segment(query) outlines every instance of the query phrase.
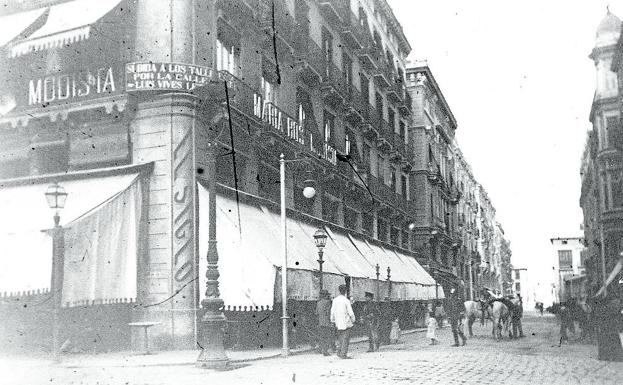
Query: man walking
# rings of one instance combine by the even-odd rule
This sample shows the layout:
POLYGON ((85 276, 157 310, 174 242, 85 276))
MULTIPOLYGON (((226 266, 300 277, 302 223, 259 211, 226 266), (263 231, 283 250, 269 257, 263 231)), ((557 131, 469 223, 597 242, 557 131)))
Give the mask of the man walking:
POLYGON ((330 320, 334 323, 337 329, 339 345, 338 357, 345 359, 352 358, 347 356, 349 344, 350 331, 354 323, 355 318, 350 301, 346 296, 347 289, 346 285, 340 285, 338 288, 340 295, 333 299, 332 303, 330 320))
POLYGON ((371 352, 378 351, 379 347, 379 327, 380 311, 377 303, 373 301, 374 297, 372 293, 366 291, 365 296, 365 302, 363 310, 363 320, 365 324, 368 336, 369 342, 369 347, 367 352, 371 352))
POLYGON ((328 351, 331 344, 332 335, 331 314, 331 302, 329 292, 324 289, 320 291, 320 298, 316 306, 316 313, 318 316, 318 326, 319 344, 321 352, 325 357, 330 355, 328 351))
POLYGON ((464 310, 464 304, 460 299, 456 290, 457 289, 452 288, 447 303, 447 314, 450 322, 453 335, 455 343, 451 346, 458 347, 459 345, 459 341, 458 337, 460 336, 462 340, 462 345, 465 346, 467 339, 460 327, 462 317, 464 310))

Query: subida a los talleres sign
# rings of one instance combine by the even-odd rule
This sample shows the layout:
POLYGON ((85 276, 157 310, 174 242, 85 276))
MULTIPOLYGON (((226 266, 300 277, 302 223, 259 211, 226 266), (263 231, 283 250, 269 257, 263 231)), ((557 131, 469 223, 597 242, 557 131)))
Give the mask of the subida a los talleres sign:
POLYGON ((191 91, 195 88, 209 82, 213 72, 211 68, 203 66, 180 63, 162 63, 140 62, 126 63, 125 72, 126 88, 126 92, 155 90, 160 91, 191 91))

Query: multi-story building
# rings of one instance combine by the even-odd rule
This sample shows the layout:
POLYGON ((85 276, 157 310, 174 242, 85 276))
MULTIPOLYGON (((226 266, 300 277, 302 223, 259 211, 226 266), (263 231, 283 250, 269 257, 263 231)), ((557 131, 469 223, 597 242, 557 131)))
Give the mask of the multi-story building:
MULTIPOLYGON (((608 10, 597 29, 594 47, 589 57, 594 61, 596 72, 596 87, 589 117, 592 127, 587 136, 580 172, 582 184, 580 202, 584 216, 584 237, 586 245, 585 258, 588 296, 592 296, 598 291, 617 264, 622 248, 621 241, 623 234, 623 150, 620 121, 621 111, 621 90, 623 78, 623 43, 620 38, 621 33, 621 20, 608 10)), ((614 284, 611 290, 620 290, 614 284)))
POLYGON ((552 288, 555 302, 564 301, 572 297, 579 298, 577 297, 585 298, 586 294, 580 293, 581 289, 585 287, 585 264, 583 259, 585 247, 585 240, 581 237, 558 237, 550 239, 553 247, 552 282, 552 288))
POLYGON ((454 139, 457 123, 429 67, 423 61, 407 68, 407 87, 413 101, 413 112, 412 127, 410 131, 416 154, 412 170, 415 189, 415 201, 418 208, 415 219, 414 242, 421 255, 426 255, 426 263, 446 289, 459 286, 461 276, 457 268, 464 266, 458 259, 463 240, 460 233, 456 207, 461 198, 456 183, 456 174, 454 164, 454 139))
POLYGON ((410 133, 415 151, 412 173, 415 190, 415 202, 417 209, 415 219, 414 238, 415 248, 430 271, 446 289, 453 287, 461 287, 466 298, 477 297, 480 288, 486 287, 502 292, 506 286, 510 287, 510 244, 505 240, 502 228, 495 219, 495 210, 482 186, 475 179, 469 166, 455 140, 457 123, 431 71, 426 62, 417 62, 407 68, 407 87, 413 101, 413 118, 410 133))
MULTIPOLYGON (((435 177, 434 226, 440 233, 434 254, 451 276, 459 244, 454 206, 457 198, 448 144, 456 125, 446 105, 437 100, 433 112, 435 128, 423 131, 435 137, 434 156, 423 161, 415 147, 411 95, 405 91, 405 59, 411 49, 394 14, 385 0, 250 0, 214 1, 44 0, 35 2, 17 2, 3 8, 0 25, 12 25, 1 41, 0 175, 2 204, 15 210, 3 216, 13 227, 2 227, 4 250, 0 291, 37 300, 49 287, 50 264, 31 261, 49 250, 48 240, 33 242, 53 219, 41 205, 46 186, 56 181, 69 193, 60 224, 65 225, 65 276, 64 305, 89 304, 91 310, 64 312, 66 318, 77 314, 84 341, 92 340, 88 333, 98 333, 105 341, 98 346, 124 348, 141 344, 142 335, 126 326, 129 321, 154 321, 150 339, 156 348, 194 348, 201 333, 201 300, 221 297, 231 325, 243 325, 247 313, 266 312, 263 329, 279 325, 280 296, 274 294, 282 263, 275 246, 279 244, 280 154, 286 159, 285 192, 288 221, 288 297, 299 314, 318 296, 319 274, 312 234, 321 227, 330 235, 324 253, 324 287, 334 292, 338 284, 348 283, 351 297, 358 302, 368 290, 395 303, 444 297, 414 257, 422 238, 408 230, 418 221, 416 163, 429 181, 435 177), (220 294, 214 287, 214 265, 206 266, 208 193, 216 193, 220 294), (117 333, 102 334, 93 320, 105 306, 117 333), (15 272, 32 265, 41 270, 25 279, 15 272), (129 226, 123 237, 106 225, 115 222, 129 226), (207 180, 217 180, 217 191, 207 191, 207 180), (313 199, 302 191, 311 184, 316 188, 313 199), (215 158, 216 173, 208 173, 215 158), (30 224, 19 219, 27 213, 30 224), (18 252, 24 259, 8 258, 18 252), (206 270, 211 283, 206 291, 206 270)), ((18 322, 39 322, 26 308, 15 309, 18 322)))
POLYGON ((524 309, 533 309, 535 305, 535 294, 530 286, 531 282, 530 283, 529 273, 527 268, 512 268, 512 293, 515 295, 521 295, 523 301, 523 305, 524 309))

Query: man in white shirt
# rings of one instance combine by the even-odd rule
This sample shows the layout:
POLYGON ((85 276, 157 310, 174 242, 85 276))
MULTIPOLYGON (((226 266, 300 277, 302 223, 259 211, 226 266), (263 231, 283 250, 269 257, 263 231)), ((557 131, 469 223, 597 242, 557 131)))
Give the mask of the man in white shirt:
POLYGON ((337 329, 339 345, 338 357, 345 359, 352 358, 347 356, 349 343, 350 331, 355 321, 355 316, 349 299, 345 296, 347 291, 346 285, 340 285, 338 288, 340 295, 333 299, 331 309, 331 314, 330 318, 332 323, 334 323, 337 329))

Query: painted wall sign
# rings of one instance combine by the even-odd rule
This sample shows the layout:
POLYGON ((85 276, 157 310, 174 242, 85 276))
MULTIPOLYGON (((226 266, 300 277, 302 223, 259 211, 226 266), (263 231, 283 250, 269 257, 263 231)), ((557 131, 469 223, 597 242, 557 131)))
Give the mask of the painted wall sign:
POLYGON ((2 113, 19 113, 20 111, 51 107, 86 101, 123 93, 122 74, 122 66, 105 65, 82 67, 74 69, 69 69, 59 73, 45 74, 25 70, 23 76, 15 76, 7 80, 5 86, 0 88, 0 109, 6 108, 2 113))
POLYGON ((140 62, 126 63, 125 80, 125 86, 127 92, 138 91, 160 90, 191 91, 196 87, 208 82, 212 76, 213 71, 210 67, 179 63, 160 63, 140 62))

